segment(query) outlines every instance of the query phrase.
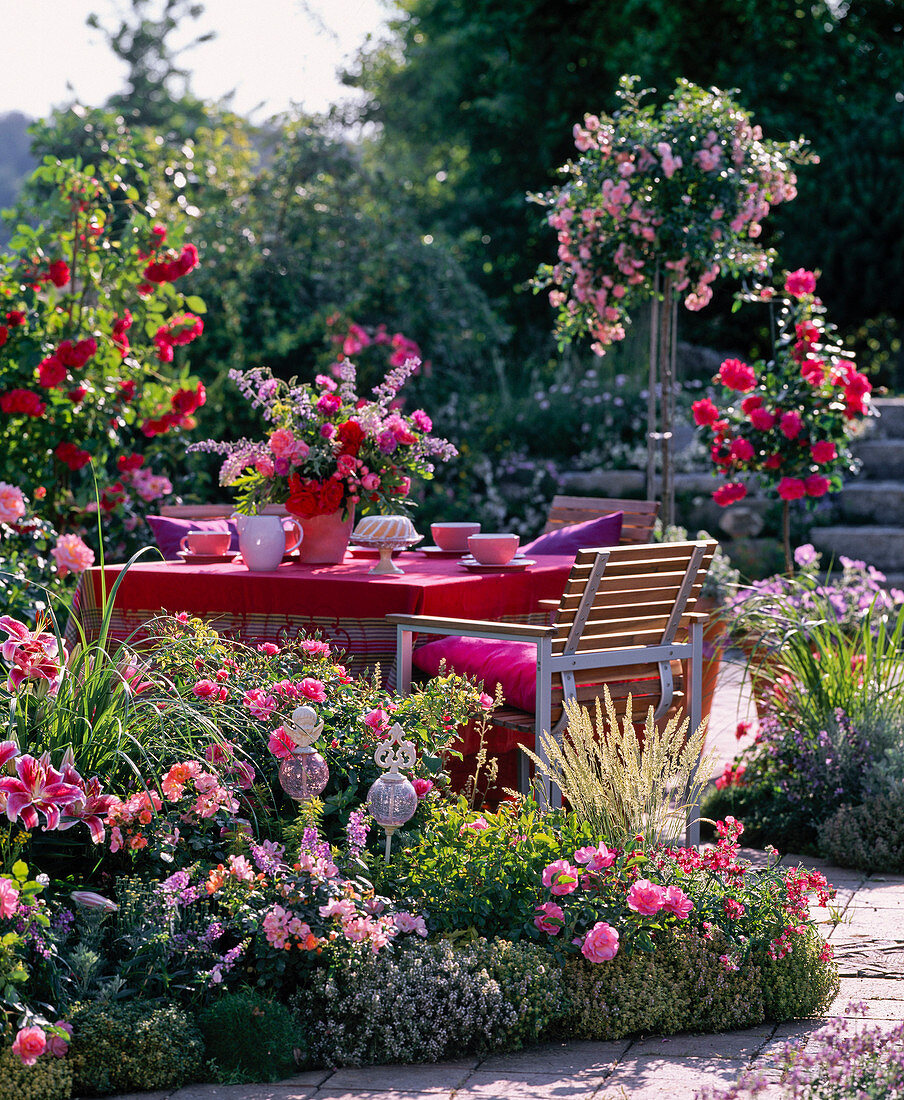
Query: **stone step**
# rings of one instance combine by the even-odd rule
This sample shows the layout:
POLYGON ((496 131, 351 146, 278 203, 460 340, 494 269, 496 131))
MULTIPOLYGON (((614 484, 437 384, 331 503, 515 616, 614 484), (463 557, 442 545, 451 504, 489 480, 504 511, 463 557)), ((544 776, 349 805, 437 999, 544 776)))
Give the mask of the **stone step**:
POLYGON ((904 438, 904 398, 876 398, 873 403, 880 415, 873 423, 876 434, 889 438, 904 438))
POLYGON ((866 480, 855 478, 847 482, 844 489, 835 499, 840 516, 843 520, 855 523, 904 526, 904 482, 885 480, 866 480))
POLYGON ((867 562, 888 575, 904 572, 904 528, 891 526, 868 525, 859 527, 837 526, 813 528, 810 533, 811 540, 815 547, 836 560, 842 555, 867 562))
POLYGON ((854 441, 851 446, 852 453, 863 463, 859 478, 872 479, 904 478, 904 439, 868 438, 854 441))

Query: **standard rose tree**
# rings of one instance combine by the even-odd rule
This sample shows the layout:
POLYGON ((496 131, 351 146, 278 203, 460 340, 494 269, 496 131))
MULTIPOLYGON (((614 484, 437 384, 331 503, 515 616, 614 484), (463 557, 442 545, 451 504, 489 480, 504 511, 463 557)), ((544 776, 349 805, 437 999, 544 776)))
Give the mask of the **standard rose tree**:
MULTIPOLYGON (((773 361, 748 365, 736 359, 725 359, 715 380, 723 388, 723 402, 706 397, 693 404, 695 423, 711 435, 711 455, 718 475, 726 480, 712 495, 719 505, 727 506, 747 496, 749 475, 755 475, 766 492, 775 492, 783 503, 783 540, 788 571, 794 571, 790 541, 790 503, 795 500, 813 500, 842 489, 842 474, 856 468, 848 444, 855 430, 870 413, 870 383, 833 339, 833 329, 824 320, 825 309, 815 293, 816 275, 802 269, 786 275, 773 361)), ((759 291, 759 300, 772 300, 776 293, 769 288, 759 291)))

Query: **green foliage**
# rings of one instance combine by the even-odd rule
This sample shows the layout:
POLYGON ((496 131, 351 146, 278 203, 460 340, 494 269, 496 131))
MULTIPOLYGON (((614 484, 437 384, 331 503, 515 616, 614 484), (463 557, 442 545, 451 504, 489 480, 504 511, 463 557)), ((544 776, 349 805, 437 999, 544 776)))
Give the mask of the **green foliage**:
POLYGON ((777 1022, 817 1015, 831 1004, 839 990, 839 979, 837 967, 830 959, 825 959, 825 943, 814 928, 810 928, 805 935, 792 937, 790 952, 780 959, 771 959, 765 954, 758 960, 762 971, 762 984, 766 1020, 777 1022))
POLYGON ((268 999, 252 989, 227 993, 199 1014, 198 1022, 204 1037, 207 1057, 215 1062, 218 1080, 230 1083, 240 1080, 258 1082, 279 1080, 291 1074, 302 1059, 304 1026, 283 1004, 268 999))
POLYGON ((497 813, 472 814, 463 799, 456 804, 434 804, 418 836, 396 856, 383 873, 378 885, 418 911, 428 912, 430 929, 446 934, 468 930, 479 936, 517 939, 533 917, 542 869, 565 851, 590 842, 590 835, 571 814, 555 813, 543 815, 535 802, 503 803, 497 813))
POLYGON ((411 943, 396 955, 353 952, 332 970, 315 970, 310 985, 293 998, 293 1006, 305 1020, 314 1060, 330 1065, 357 1065, 387 1062, 436 1061, 474 1051, 513 1049, 535 1041, 559 1012, 564 993, 561 973, 541 947, 482 939, 456 947, 446 939, 433 944, 411 943))
POLYGON ((524 295, 512 294, 550 251, 523 203, 524 192, 544 190, 551 182, 550 169, 569 155, 571 127, 587 112, 609 109, 619 73, 636 71, 645 85, 668 87, 680 76, 704 86, 733 88, 769 134, 791 138, 806 132, 822 162, 803 176, 797 201, 774 216, 789 265, 822 269, 827 303, 844 325, 884 311, 900 317, 904 291, 900 254, 893 244, 904 233, 904 201, 893 181, 902 175, 901 105, 889 90, 901 86, 904 30, 895 0, 877 0, 841 6, 821 0, 811 5, 774 0, 689 0, 679 5, 650 0, 616 4, 550 6, 540 0, 517 0, 503 5, 467 0, 395 0, 394 40, 377 43, 360 57, 349 79, 372 94, 364 115, 381 125, 379 156, 417 199, 423 222, 434 233, 439 225, 454 237, 472 275, 505 305, 507 320, 518 315, 520 334, 549 324, 524 295))
POLYGON ((109 1003, 99 1001, 77 1007, 71 1018, 74 1029, 70 1055, 74 1090, 77 1095, 92 1096, 156 1089, 172 1090, 199 1079, 201 1075, 204 1044, 200 1031, 190 1015, 173 1005, 156 1006, 151 1002, 109 1003))
POLYGON ((13 1100, 68 1100, 72 1094, 73 1078, 72 1064, 68 1058, 57 1058, 51 1055, 41 1056, 33 1066, 25 1066, 10 1048, 0 1049, 0 1096, 13 1100))
POLYGON ((833 863, 845 867, 851 867, 870 873, 876 872, 904 874, 904 786, 899 785, 870 794, 858 805, 843 804, 819 826, 818 835, 820 852, 833 863))

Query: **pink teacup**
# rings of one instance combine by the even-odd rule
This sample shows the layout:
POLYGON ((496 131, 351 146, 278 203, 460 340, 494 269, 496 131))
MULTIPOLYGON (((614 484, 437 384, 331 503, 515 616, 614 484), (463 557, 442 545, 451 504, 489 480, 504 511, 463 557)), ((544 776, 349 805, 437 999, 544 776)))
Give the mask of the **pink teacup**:
POLYGON ((180 540, 180 550, 198 556, 224 556, 229 549, 231 536, 229 531, 203 530, 191 530, 180 540))
POLYGON ((458 522, 437 522, 431 524, 431 533, 437 547, 448 552, 465 552, 468 548, 468 537, 477 534, 480 530, 480 522, 472 522, 460 521, 458 522))
POLYGON ((488 534, 472 534, 468 539, 468 548, 477 562, 486 565, 507 565, 515 555, 519 547, 520 539, 518 535, 509 533, 488 534))

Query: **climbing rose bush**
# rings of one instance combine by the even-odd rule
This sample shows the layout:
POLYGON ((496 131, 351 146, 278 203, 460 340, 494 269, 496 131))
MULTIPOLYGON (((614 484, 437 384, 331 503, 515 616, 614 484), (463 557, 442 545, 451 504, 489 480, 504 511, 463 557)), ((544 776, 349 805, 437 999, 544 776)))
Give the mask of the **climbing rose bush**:
POLYGON ((611 116, 589 114, 573 130, 579 157, 559 170, 566 182, 535 200, 551 208, 546 220, 558 235, 558 263, 540 267, 535 287, 551 287, 548 300, 557 311, 556 329, 560 346, 589 335, 594 353, 602 356, 611 344, 623 339, 632 312, 655 293, 657 274, 666 276, 689 310, 701 310, 712 298, 712 284, 719 275, 768 271, 775 254, 759 245, 763 222, 772 207, 796 196, 796 178, 790 164, 808 159, 803 141, 782 143, 765 140, 749 114, 719 89, 705 90, 682 79, 660 109, 641 102, 648 92, 636 90, 636 77, 622 77, 618 94, 624 105, 611 116))
MULTIPOLYGON (((194 414, 205 401, 204 385, 188 376, 179 350, 202 334, 204 301, 183 295, 184 280, 199 262, 195 246, 181 241, 179 228, 156 223, 135 189, 123 183, 124 163, 110 161, 84 171, 79 162, 45 159, 28 184, 20 223, 0 264, 0 438, 0 520, 15 521, 16 500, 10 486, 43 503, 46 519, 64 534, 98 508, 108 518, 114 514, 134 524, 147 505, 173 489, 167 478, 152 471, 153 438, 194 428, 194 414)), ((83 567, 84 553, 72 543, 58 560, 66 570, 83 567)), ((133 161, 126 166, 141 179, 142 167, 133 161)))

